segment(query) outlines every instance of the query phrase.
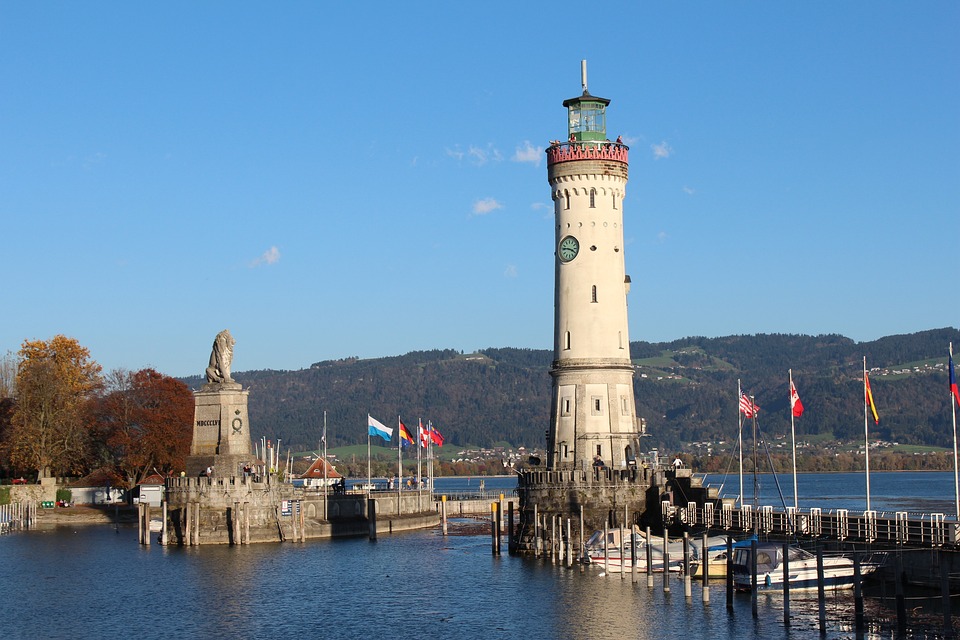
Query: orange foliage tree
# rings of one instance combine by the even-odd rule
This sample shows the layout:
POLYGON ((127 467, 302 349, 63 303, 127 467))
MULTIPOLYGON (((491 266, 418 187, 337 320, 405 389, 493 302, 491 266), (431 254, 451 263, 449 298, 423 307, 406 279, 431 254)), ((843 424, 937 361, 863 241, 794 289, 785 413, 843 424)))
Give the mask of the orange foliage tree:
POLYGON ((40 476, 83 472, 89 451, 89 436, 85 411, 89 400, 101 386, 100 365, 90 359, 89 350, 83 347, 74 339, 58 335, 48 341, 25 341, 18 354, 19 359, 16 378, 16 404, 5 443, 11 466, 21 470, 36 470, 40 476))
POLYGON ((154 472, 163 474, 182 470, 191 443, 194 402, 192 392, 183 382, 148 368, 136 372, 114 371, 108 376, 111 388, 97 402, 94 411, 98 436, 110 463, 121 470, 131 484, 135 485, 154 472))

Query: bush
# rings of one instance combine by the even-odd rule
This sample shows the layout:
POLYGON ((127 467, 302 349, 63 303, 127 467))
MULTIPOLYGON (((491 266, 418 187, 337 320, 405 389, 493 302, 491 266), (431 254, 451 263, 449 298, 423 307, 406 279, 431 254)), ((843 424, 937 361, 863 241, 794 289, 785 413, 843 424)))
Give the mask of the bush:
POLYGON ((68 489, 57 489, 56 494, 56 499, 58 503, 62 501, 67 503, 71 502, 72 492, 68 489))

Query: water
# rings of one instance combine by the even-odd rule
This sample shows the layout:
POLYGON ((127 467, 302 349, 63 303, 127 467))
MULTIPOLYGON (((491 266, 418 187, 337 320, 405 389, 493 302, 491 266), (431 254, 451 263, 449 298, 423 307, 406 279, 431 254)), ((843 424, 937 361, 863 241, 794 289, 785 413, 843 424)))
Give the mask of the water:
MULTIPOLYGON (((759 618, 752 618, 749 595, 737 594, 732 613, 727 613, 722 583, 714 582, 709 606, 702 603, 700 586, 694 583, 692 598, 684 599, 682 581, 671 576, 671 593, 664 594, 661 574, 649 590, 643 574, 636 585, 615 575, 600 578, 598 568, 560 567, 535 559, 492 555, 488 536, 442 536, 435 530, 381 536, 377 542, 360 539, 223 547, 144 547, 137 545, 135 527, 97 526, 48 529, 0 537, 0 584, 4 585, 3 607, 0 611, 0 639, 43 638, 78 640, 113 637, 226 638, 457 638, 654 638, 677 637, 757 639, 817 637, 817 600, 793 594, 791 627, 784 627, 781 597, 764 595, 759 599, 759 618)), ((853 638, 853 595, 847 591, 828 597, 829 638, 853 638)), ((870 638, 890 638, 891 602, 867 600, 867 617, 876 623, 870 638)), ((476 487, 477 479, 445 479, 452 487, 439 486, 438 490, 476 487)), ((514 478, 486 479, 487 489, 509 488, 514 478)), ((923 603, 936 629, 938 604, 923 603)), ((839 495, 846 482, 841 478, 829 495, 839 495)), ((936 474, 895 474, 901 477, 936 474)))

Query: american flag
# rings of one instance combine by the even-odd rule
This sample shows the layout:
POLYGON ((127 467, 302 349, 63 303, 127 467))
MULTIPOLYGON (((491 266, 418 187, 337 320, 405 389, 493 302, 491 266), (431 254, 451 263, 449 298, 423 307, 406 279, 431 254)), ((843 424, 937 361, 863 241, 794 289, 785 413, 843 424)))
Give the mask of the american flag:
POLYGON ((741 393, 739 405, 740 412, 743 413, 746 418, 752 418, 757 411, 759 411, 759 407, 745 394, 741 393))

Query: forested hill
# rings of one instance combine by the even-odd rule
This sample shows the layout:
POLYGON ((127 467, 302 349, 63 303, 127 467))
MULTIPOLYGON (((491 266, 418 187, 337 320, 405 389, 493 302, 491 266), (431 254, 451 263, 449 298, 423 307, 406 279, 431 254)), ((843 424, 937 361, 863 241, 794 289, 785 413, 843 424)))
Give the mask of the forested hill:
MULTIPOLYGON (((675 447, 685 442, 728 440, 737 434, 737 380, 741 379, 744 391, 756 397, 762 429, 768 434, 789 433, 788 369, 790 369, 806 412, 796 421, 798 436, 823 434, 850 442, 863 437, 862 357, 866 356, 874 398, 880 415, 880 426, 870 426, 873 437, 908 444, 953 446, 947 376, 947 344, 952 341, 960 346, 960 330, 946 328, 858 343, 839 335, 761 335, 714 338, 690 337, 667 343, 633 342, 630 348, 637 372, 635 385, 638 414, 647 419, 650 447, 675 447)), ((366 442, 366 413, 393 427, 399 415, 409 428, 420 418, 433 421, 450 444, 490 446, 499 442, 542 448, 550 417, 551 351, 501 348, 466 354, 453 350, 435 350, 379 359, 323 361, 299 371, 250 371, 233 374, 250 392, 250 415, 254 437, 265 435, 295 447, 316 448, 322 432, 324 410, 327 414, 329 447, 366 442)), ((202 381, 195 377, 185 381, 196 389, 202 381)))

